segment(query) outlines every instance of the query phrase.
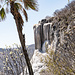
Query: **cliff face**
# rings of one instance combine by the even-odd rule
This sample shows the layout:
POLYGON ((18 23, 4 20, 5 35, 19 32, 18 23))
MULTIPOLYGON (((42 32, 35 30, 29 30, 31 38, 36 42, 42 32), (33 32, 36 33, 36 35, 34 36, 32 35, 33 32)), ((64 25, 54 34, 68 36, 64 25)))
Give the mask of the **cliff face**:
POLYGON ((41 19, 43 20, 39 21, 39 23, 34 25, 33 27, 34 31, 35 45, 35 49, 43 50, 42 49, 43 45, 45 41, 48 41, 48 44, 51 45, 51 43, 55 51, 57 49, 55 48, 59 45, 64 43, 64 39, 65 35, 64 37, 65 33, 69 33, 69 32, 73 27, 74 29, 75 23, 75 1, 74 1, 72 2, 65 7, 66 8, 59 10, 61 11, 58 10, 54 12, 54 17, 46 17, 46 19, 41 19))
POLYGON ((61 75, 59 74, 66 75, 74 75, 75 73, 75 64, 74 66, 75 62, 75 1, 72 1, 72 2, 65 7, 65 8, 54 12, 54 17, 46 17, 46 18, 41 20, 40 22, 39 20, 39 23, 33 26, 34 31, 35 45, 35 49, 42 50, 40 51, 46 52, 43 49, 43 48, 47 43, 49 50, 53 50, 54 51, 53 60, 54 58, 53 64, 55 64, 54 66, 57 66, 55 67, 53 68, 56 69, 58 68, 56 67, 59 66, 58 69, 60 72, 58 72, 60 73, 56 72, 57 74, 55 75, 61 75))
POLYGON ((48 20, 46 19, 44 19, 39 22, 41 23, 38 23, 38 24, 34 26, 34 30, 35 42, 35 49, 43 50, 42 49, 43 44, 45 41, 49 41, 48 42, 50 46, 52 42, 53 43, 53 47, 56 48, 56 46, 58 46, 60 38, 61 39, 63 39, 64 34, 62 30, 61 32, 61 30, 58 26, 58 24, 54 23, 56 24, 54 24, 48 20), (61 33, 62 33, 62 34, 61 35, 61 33), (60 37, 61 36, 63 37, 60 37))

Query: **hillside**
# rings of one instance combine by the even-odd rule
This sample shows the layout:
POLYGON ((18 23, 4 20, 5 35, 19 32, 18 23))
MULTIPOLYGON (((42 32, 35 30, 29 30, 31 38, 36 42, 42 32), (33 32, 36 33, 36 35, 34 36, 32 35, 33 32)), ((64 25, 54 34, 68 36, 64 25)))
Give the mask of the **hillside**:
MULTIPOLYGON (((42 66, 46 65, 46 68, 47 66, 50 73, 48 74, 53 73, 53 75, 74 75, 75 73, 75 64, 74 66, 75 62, 75 0, 73 1, 64 8, 60 10, 56 10, 54 13, 54 16, 52 17, 47 16, 45 17, 47 18, 43 19, 33 26, 34 31, 35 45, 35 49, 39 49, 38 50, 43 53, 46 53, 49 54, 44 57, 42 57, 42 61, 45 64, 42 66), (44 59, 46 60, 43 61, 43 59, 44 59)), ((44 55, 42 54, 41 54, 40 57, 44 55)), ((42 74, 44 74, 43 71, 42 74)))

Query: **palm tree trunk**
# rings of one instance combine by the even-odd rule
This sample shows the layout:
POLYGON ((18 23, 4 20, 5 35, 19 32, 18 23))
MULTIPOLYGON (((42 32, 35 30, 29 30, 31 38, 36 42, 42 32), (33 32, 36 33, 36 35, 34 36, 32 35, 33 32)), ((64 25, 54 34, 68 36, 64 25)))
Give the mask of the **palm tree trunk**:
POLYGON ((35 75, 33 74, 32 66, 30 62, 30 60, 27 53, 26 47, 25 47, 25 38, 22 32, 22 25, 21 25, 22 23, 20 21, 24 22, 21 20, 22 19, 20 13, 17 10, 16 11, 14 6, 14 1, 13 1, 10 3, 10 9, 13 16, 14 16, 15 22, 16 22, 17 30, 18 31, 19 39, 20 39, 21 44, 23 51, 25 57, 26 63, 28 67, 28 70, 29 70, 29 75, 35 75), (21 19, 20 18, 21 18, 21 19))

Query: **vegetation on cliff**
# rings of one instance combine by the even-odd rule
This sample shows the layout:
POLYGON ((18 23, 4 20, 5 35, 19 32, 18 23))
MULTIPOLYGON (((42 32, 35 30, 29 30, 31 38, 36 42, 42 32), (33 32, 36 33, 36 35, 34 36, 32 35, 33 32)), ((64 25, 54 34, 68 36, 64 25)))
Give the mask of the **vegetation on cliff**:
POLYGON ((66 6, 64 6, 66 7, 60 10, 56 10, 54 13, 54 17, 50 18, 51 17, 46 17, 46 20, 47 18, 49 22, 52 22, 52 25, 55 26, 55 30, 59 29, 61 30, 59 31, 64 33, 64 40, 62 42, 64 43, 61 43, 61 37, 60 39, 61 35, 59 38, 59 42, 54 53, 54 50, 51 48, 50 47, 47 51, 48 55, 49 56, 45 57, 45 63, 48 68, 48 71, 53 73, 53 75, 75 75, 75 58, 74 60, 75 56, 75 1, 72 1, 71 3, 66 6))

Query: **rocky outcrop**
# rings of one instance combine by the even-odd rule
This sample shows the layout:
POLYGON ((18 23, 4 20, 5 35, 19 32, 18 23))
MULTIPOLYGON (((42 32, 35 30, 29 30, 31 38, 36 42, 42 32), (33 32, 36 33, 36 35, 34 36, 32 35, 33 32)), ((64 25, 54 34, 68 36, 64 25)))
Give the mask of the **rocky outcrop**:
MULTIPOLYGON (((49 20, 43 19, 44 20, 40 21, 41 22, 33 27, 34 31, 35 43, 35 49, 43 50, 42 49, 43 44, 46 40, 49 41, 49 46, 54 40, 55 45, 54 43, 54 48, 59 44, 59 40, 58 36, 59 38, 61 34, 60 33, 60 29, 58 28, 57 30, 58 25, 56 24, 52 24, 54 23, 49 22, 49 20)), ((62 36, 64 35, 63 33, 62 36)), ((62 37, 61 38, 62 40, 62 37)))
POLYGON ((43 44, 45 41, 49 41, 49 45, 51 45, 51 43, 55 51, 57 46, 58 48, 58 44, 59 45, 64 43, 64 38, 65 32, 69 32, 70 28, 72 28, 75 24, 75 1, 74 1, 72 2, 65 7, 64 9, 54 12, 54 17, 49 17, 47 18, 46 16, 46 19, 42 19, 42 20, 38 22, 39 23, 33 26, 34 31, 35 45, 35 49, 43 50, 42 49, 43 44))
MULTIPOLYGON (((54 12, 54 17, 49 17, 45 19, 43 19, 40 21, 39 22, 39 23, 33 26, 34 31, 35 43, 35 49, 41 50, 43 52, 47 51, 45 49, 44 51, 46 43, 48 44, 48 50, 53 50, 54 52, 53 57, 53 61, 51 61, 53 66, 54 66, 54 68, 52 72, 56 71, 54 72, 57 74, 52 73, 55 75, 74 75, 75 73, 75 64, 74 66, 75 62, 75 1, 72 1, 72 2, 65 7, 65 8, 58 11, 54 12)), ((48 67, 50 70, 50 62, 49 62, 48 67)), ((50 61, 51 60, 47 58, 47 60, 50 61)))

